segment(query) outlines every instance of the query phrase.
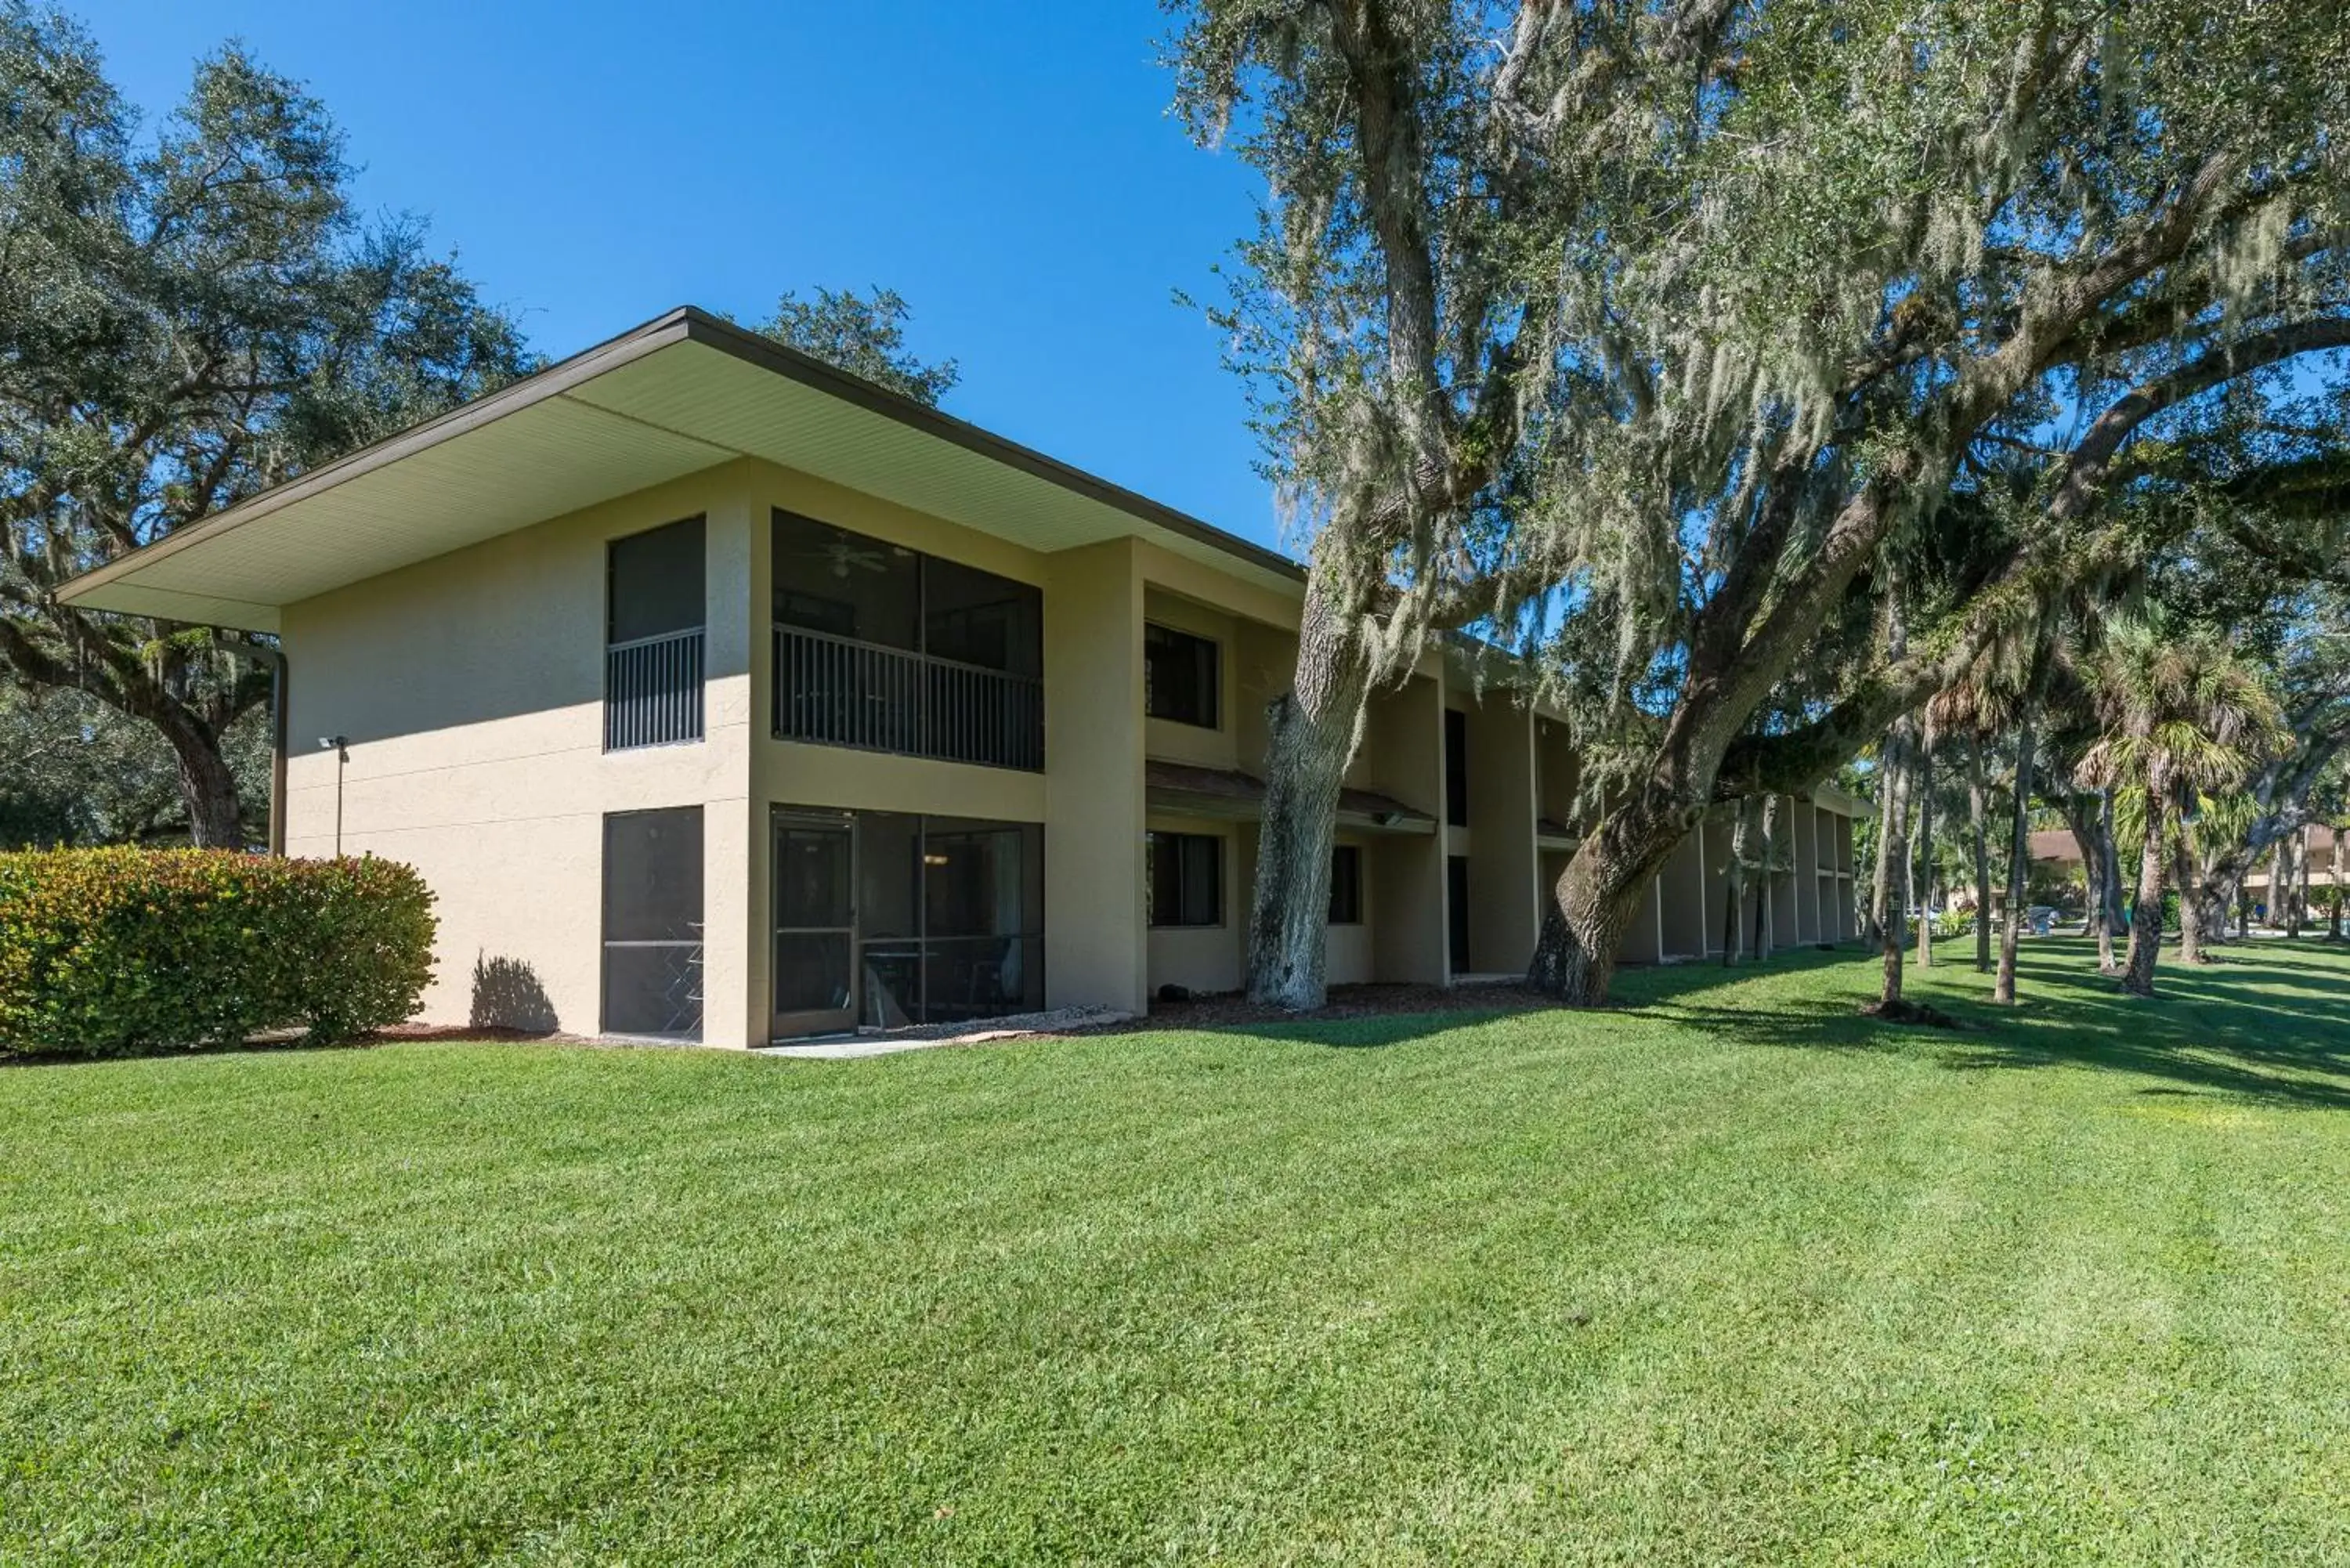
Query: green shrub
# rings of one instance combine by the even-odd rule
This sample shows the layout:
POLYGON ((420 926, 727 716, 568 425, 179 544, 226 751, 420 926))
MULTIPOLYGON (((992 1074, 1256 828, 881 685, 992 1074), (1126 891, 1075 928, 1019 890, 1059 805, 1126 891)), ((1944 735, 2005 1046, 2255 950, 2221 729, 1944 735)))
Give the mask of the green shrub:
POLYGON ((410 1017, 432 975, 432 895, 412 867, 375 858, 300 860, 201 850, 149 851, 117 847, 0 855, 0 1049, 106 1054, 240 1043, 263 1031, 300 1027, 313 1042, 342 1039, 410 1017))
POLYGON ((1950 940, 1970 935, 1974 929, 1975 917, 1971 910, 1946 909, 1934 916, 1934 935, 1937 940, 1950 940))

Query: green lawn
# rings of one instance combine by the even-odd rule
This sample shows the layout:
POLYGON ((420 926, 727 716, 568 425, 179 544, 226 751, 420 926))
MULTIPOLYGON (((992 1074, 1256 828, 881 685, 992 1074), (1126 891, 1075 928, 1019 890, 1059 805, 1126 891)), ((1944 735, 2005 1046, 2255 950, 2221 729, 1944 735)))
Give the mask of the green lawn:
POLYGON ((1999 1017, 1971 967, 1939 967, 1915 992, 1988 1026, 1966 1034, 1890 1032, 1853 1016, 1872 962, 1799 953, 1753 978, 1691 969, 1627 975, 1614 1013, 1386 1021, 1258 1033, 1128 1034, 824 1064, 682 1052, 443 1044, 0 1070, 0 1561, 1267 1562, 2339 1562, 2350 1560, 2350 958, 2267 945, 2130 1005, 2096 980, 2077 944, 2029 950, 2024 1011, 1999 1017))

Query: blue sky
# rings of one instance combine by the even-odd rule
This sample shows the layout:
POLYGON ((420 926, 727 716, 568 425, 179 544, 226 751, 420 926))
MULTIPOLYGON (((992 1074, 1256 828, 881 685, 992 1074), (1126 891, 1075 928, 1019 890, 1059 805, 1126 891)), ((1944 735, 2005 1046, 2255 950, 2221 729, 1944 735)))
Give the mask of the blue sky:
POLYGON ((1235 158, 1196 150, 1165 111, 1170 82, 1153 57, 1165 22, 1152 0, 923 0, 895 5, 806 0, 655 5, 601 0, 399 0, 395 5, 265 0, 66 0, 99 40, 117 84, 153 118, 180 99, 194 58, 233 36, 321 98, 346 130, 367 206, 421 213, 492 298, 517 309, 538 349, 558 358, 685 302, 758 318, 785 287, 892 286, 910 300, 915 349, 962 362, 950 411, 1251 537, 1274 543, 1278 528, 1235 379, 1220 366, 1218 336, 1171 293, 1217 297, 1209 271, 1249 225, 1257 184, 1235 158))

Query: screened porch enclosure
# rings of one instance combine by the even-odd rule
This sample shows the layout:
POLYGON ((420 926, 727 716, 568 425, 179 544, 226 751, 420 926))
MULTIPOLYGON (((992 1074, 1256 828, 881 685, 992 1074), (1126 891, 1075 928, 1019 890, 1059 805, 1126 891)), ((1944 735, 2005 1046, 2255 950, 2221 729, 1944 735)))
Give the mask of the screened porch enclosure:
POLYGON ((781 1039, 850 1030, 954 1022, 1039 1011, 1044 1007, 1042 825, 878 812, 837 813, 776 808, 773 822, 775 925, 773 1036, 781 1039))
POLYGON ((964 565, 779 510, 773 518, 775 733, 782 739, 1029 771, 1044 766, 1043 616, 1038 588, 964 565))

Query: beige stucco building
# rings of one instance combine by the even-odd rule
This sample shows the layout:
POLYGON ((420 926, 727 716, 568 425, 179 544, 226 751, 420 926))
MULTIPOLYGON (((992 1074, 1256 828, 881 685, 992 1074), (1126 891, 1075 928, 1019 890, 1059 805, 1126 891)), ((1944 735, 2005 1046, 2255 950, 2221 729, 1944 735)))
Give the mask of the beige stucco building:
MULTIPOLYGON (((681 310, 112 564, 67 587, 71 603, 276 634, 286 659, 288 751, 279 830, 288 854, 374 853, 417 866, 437 894, 442 941, 427 1020, 697 1037, 714 1045, 1079 1003, 1142 1011, 1164 986, 1214 992, 1239 984, 1267 703, 1290 679, 1303 576, 1274 554, 691 310, 681 310)), ((1342 807, 1328 945, 1331 980, 1425 981, 1524 969, 1546 891, 1575 844, 1575 763, 1564 727, 1432 648, 1409 680, 1377 699, 1342 807)), ((1771 917, 1779 944, 1845 938, 1855 925, 1851 801, 1828 793, 1786 805, 1794 867, 1774 880, 1771 917)), ((1638 963, 1719 950, 1728 828, 1694 833, 1659 877, 1624 955, 1638 963)))

